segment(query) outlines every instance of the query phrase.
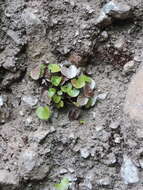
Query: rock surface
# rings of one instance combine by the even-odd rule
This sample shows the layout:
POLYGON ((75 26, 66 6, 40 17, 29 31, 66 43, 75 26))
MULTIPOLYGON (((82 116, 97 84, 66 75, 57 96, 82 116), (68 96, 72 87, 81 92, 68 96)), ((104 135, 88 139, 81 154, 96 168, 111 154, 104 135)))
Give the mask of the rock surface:
POLYGON ((111 1, 108 3, 103 7, 103 12, 107 15, 111 16, 112 18, 121 19, 126 19, 130 17, 131 12, 131 8, 127 3, 126 5, 125 1, 119 3, 113 0, 114 1, 111 1))
POLYGON ((37 152, 33 150, 34 148, 33 146, 33 149, 27 149, 21 153, 20 157, 19 158, 19 172, 21 177, 25 179, 37 180, 41 180, 42 179, 46 176, 49 171, 49 166, 47 165, 43 165, 43 163, 42 159, 39 159, 37 152))
POLYGON ((138 170, 136 166, 135 166, 130 158, 126 155, 124 155, 123 159, 123 163, 121 167, 121 177, 122 177, 125 184, 131 184, 139 182, 138 170))
MULTIPOLYGON (((141 180, 134 184, 127 187, 119 171, 122 161, 122 155, 129 153, 134 159, 135 163, 132 161, 130 168, 140 167, 138 177, 143 175, 142 167, 142 145, 143 133, 141 121, 137 128, 129 116, 125 117, 123 110, 125 97, 128 85, 136 69, 142 62, 143 42, 142 44, 143 9, 142 0, 130 0, 126 1, 120 0, 113 1, 107 0, 47 0, 36 1, 28 0, 4 0, 0 2, 0 118, 0 190, 53 190, 54 184, 58 183, 65 177, 69 178, 72 190, 102 189, 100 190, 110 189, 117 190, 130 188, 130 190, 143 190, 143 185, 141 180), (95 95, 93 104, 96 104, 90 109, 81 109, 81 114, 77 108, 71 113, 71 117, 76 114, 76 121, 69 121, 68 116, 70 105, 61 110, 53 109, 53 115, 49 121, 42 121, 37 118, 35 112, 36 106, 48 104, 47 98, 46 100, 48 84, 46 78, 35 81, 30 77, 30 72, 36 65, 53 63, 62 64, 68 68, 70 62, 76 66, 81 66, 81 71, 92 77, 96 82, 95 95), (130 71, 132 65, 128 63, 133 59, 135 68, 130 71), (115 122, 120 120, 120 127, 115 122), (127 71, 123 75, 123 70, 127 71), (108 97, 105 92, 109 92, 108 97), (81 124, 80 120, 85 122, 81 124)), ((95 87, 95 83, 91 83, 91 88, 95 87)), ((134 176, 130 181, 131 182, 136 181, 134 176)), ((127 174, 124 167, 123 173, 127 174)), ((130 169, 130 171, 136 171, 136 169, 130 169)), ((135 115, 135 119, 139 120, 135 115)))
POLYGON ((14 189, 19 186, 19 180, 15 173, 7 171, 8 170, 0 170, 0 186, 4 186, 5 188, 10 187, 8 188, 14 189))
POLYGON ((111 177, 106 177, 102 178, 96 181, 96 183, 100 186, 105 187, 109 187, 111 185, 112 181, 111 177))
POLYGON ((134 71, 135 67, 135 62, 134 61, 130 61, 124 65, 123 71, 126 75, 127 74, 130 72, 134 71))
POLYGON ((82 148, 81 150, 80 148, 80 153, 82 158, 86 158, 85 159, 89 157, 90 153, 87 148, 82 148))
POLYGON ((111 24, 113 19, 119 19, 124 20, 131 17, 131 7, 123 1, 119 3, 118 2, 113 0, 113 1, 108 2, 110 3, 105 4, 100 13, 100 15, 97 20, 96 23, 98 25, 104 26, 109 25, 111 24))
POLYGON ((139 71, 133 78, 128 88, 128 91, 126 97, 124 109, 125 114, 128 114, 130 118, 130 119, 143 122, 143 100, 142 96, 143 92, 143 67, 141 67, 139 71))
POLYGON ((35 167, 37 162, 38 156, 36 152, 32 150, 28 149, 30 150, 25 150, 25 151, 21 153, 19 160, 19 171, 21 176, 24 177, 24 178, 29 176, 32 175, 32 171, 35 167))

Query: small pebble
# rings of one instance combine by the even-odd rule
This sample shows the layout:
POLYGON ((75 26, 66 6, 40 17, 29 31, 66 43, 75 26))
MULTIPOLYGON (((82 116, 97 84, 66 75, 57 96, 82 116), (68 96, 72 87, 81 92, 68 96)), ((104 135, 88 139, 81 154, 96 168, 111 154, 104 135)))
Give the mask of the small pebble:
POLYGON ((25 95, 22 97, 23 102, 30 106, 35 106, 38 102, 38 100, 35 96, 25 95))
POLYGON ((22 110, 20 110, 19 113, 20 116, 24 116, 24 111, 22 110))
POLYGON ((0 107, 3 106, 4 102, 3 98, 4 97, 0 96, 0 107))
POLYGON ((92 112, 92 116, 94 120, 96 117, 96 113, 94 112, 92 112))
POLYGON ((143 56, 138 55, 134 57, 134 61, 139 62, 141 62, 143 57, 143 56))
POLYGON ((116 122, 113 122, 108 126, 112 129, 116 129, 120 126, 120 122, 118 121, 114 121, 116 122))
POLYGON ((85 159, 89 157, 90 154, 87 148, 82 148, 81 150, 80 148, 80 153, 82 158, 86 158, 85 159))
POLYGON ((125 39, 123 38, 119 38, 116 42, 115 40, 114 46, 116 49, 121 50, 124 48, 125 44, 125 39))
POLYGON ((121 176, 125 184, 133 184, 138 182, 139 181, 138 170, 137 168, 132 161, 127 155, 124 155, 123 158, 123 163, 121 167, 121 176))
POLYGON ((112 24, 112 20, 115 19, 120 19, 122 20, 127 19, 131 17, 131 7, 127 4, 124 2, 125 3, 120 3, 113 1, 109 1, 111 2, 106 3, 102 9, 99 16, 96 21, 96 25, 106 26, 112 24))
POLYGON ((97 126, 96 127, 96 132, 102 131, 104 127, 101 125, 97 126))
POLYGON ((102 40, 107 40, 108 39, 108 35, 107 31, 103 31, 101 34, 102 40))
POLYGON ((50 132, 50 130, 44 130, 42 131, 38 130, 36 131, 32 134, 30 135, 29 139, 33 142, 39 143, 43 141, 41 140, 43 140, 47 137, 50 132))
POLYGON ((121 137, 119 135, 115 134, 114 137, 115 141, 114 139, 115 143, 120 144, 121 142, 121 137))
POLYGON ((127 74, 128 73, 132 71, 134 71, 135 63, 134 61, 130 61, 124 65, 123 69, 123 73, 127 74))
POLYGON ((67 169, 63 169, 65 168, 61 169, 59 173, 62 174, 66 174, 68 172, 67 169))
POLYGON ((98 101, 99 100, 105 100, 108 94, 108 92, 100 94, 97 96, 98 101))
POLYGON ((90 180, 89 179, 85 179, 83 184, 85 185, 83 186, 87 188, 85 189, 92 190, 92 188, 93 188, 90 180))
POLYGON ((108 165, 109 166, 113 166, 116 162, 117 161, 114 153, 110 153, 110 155, 109 153, 106 159, 105 158, 104 164, 108 165))
POLYGON ((30 115, 25 121, 25 125, 28 126, 31 124, 32 124, 33 119, 30 115))
POLYGON ((104 186, 105 187, 110 186, 112 182, 111 177, 107 176, 107 177, 102 178, 96 181, 96 183, 100 186, 104 186))
POLYGON ((74 173, 76 171, 72 168, 68 168, 68 170, 70 173, 74 173))

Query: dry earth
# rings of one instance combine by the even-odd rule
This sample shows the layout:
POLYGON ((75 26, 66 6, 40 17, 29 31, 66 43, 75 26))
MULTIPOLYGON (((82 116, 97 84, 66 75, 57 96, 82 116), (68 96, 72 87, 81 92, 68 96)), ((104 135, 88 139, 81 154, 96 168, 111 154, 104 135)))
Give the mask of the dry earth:
POLYGON ((63 177, 67 177, 71 183, 70 190, 103 190, 107 189, 118 190, 143 190, 143 184, 143 80, 143 0, 137 0, 115 1, 95 0, 5 0, 1 0, 0 3, 0 190, 54 190, 54 184, 60 181, 63 177), (55 111, 50 121, 46 122, 41 121, 36 117, 35 108, 43 102, 41 94, 43 87, 38 83, 32 80, 29 75, 30 71, 37 65, 43 63, 60 63, 67 60, 73 54, 78 54, 81 58, 81 63, 85 70, 91 71, 97 85, 96 93, 108 93, 108 96, 102 101, 97 103, 95 107, 88 110, 82 110, 81 119, 85 120, 85 124, 81 125, 78 120, 69 122, 68 115, 69 108, 63 111, 55 111))

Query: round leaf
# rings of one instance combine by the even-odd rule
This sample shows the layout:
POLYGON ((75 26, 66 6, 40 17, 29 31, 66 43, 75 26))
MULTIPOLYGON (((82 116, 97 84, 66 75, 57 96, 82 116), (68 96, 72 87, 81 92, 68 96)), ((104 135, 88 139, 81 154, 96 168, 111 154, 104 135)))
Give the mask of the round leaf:
POLYGON ((82 75, 78 78, 81 80, 87 82, 91 82, 91 78, 86 75, 82 75))
POLYGON ((55 186, 56 190, 68 190, 69 186, 69 180, 67 178, 63 178, 59 184, 55 184, 55 186))
POLYGON ((72 85, 76 88, 79 89, 79 88, 83 88, 85 86, 86 82, 91 82, 91 78, 85 75, 82 75, 77 78, 79 79, 75 79, 71 80, 72 85))
POLYGON ((58 110, 59 108, 63 108, 64 106, 64 102, 61 100, 57 105, 58 110))
POLYGON ((56 93, 56 89, 54 88, 49 88, 48 91, 48 97, 52 98, 55 94, 56 93))
POLYGON ((60 83, 62 79, 62 77, 58 76, 52 76, 51 79, 52 84, 55 86, 59 86, 60 83))
POLYGON ((78 80, 74 79, 72 80, 71 81, 72 85, 76 88, 79 89, 84 87, 85 85, 85 81, 84 81, 77 79, 78 80))
POLYGON ((44 120, 48 120, 49 119, 51 115, 51 111, 49 107, 47 106, 43 106, 45 107, 41 106, 37 108, 36 113, 39 119, 44 120))
POLYGON ((67 94, 71 97, 77 97, 79 95, 80 91, 74 88, 75 89, 71 89, 67 91, 67 94))
POLYGON ((53 100, 57 105, 61 100, 61 96, 57 95, 55 95, 53 96, 53 100))
POLYGON ((60 66, 57 64, 50 64, 49 63, 48 68, 51 72, 52 73, 60 72, 61 70, 60 66))
POLYGON ((72 89, 72 85, 73 84, 69 83, 68 84, 61 87, 61 90, 65 93, 66 93, 70 90, 72 89))

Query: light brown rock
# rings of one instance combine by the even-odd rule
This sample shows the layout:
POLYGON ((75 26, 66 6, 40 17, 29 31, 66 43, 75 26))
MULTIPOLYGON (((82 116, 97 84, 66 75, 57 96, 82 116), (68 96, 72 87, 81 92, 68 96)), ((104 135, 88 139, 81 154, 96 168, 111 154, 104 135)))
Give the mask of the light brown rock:
POLYGON ((126 97, 124 108, 124 112, 126 115, 127 113, 130 118, 131 119, 136 121, 143 122, 143 67, 141 67, 139 71, 137 73, 133 78, 130 84, 129 85, 126 97))

